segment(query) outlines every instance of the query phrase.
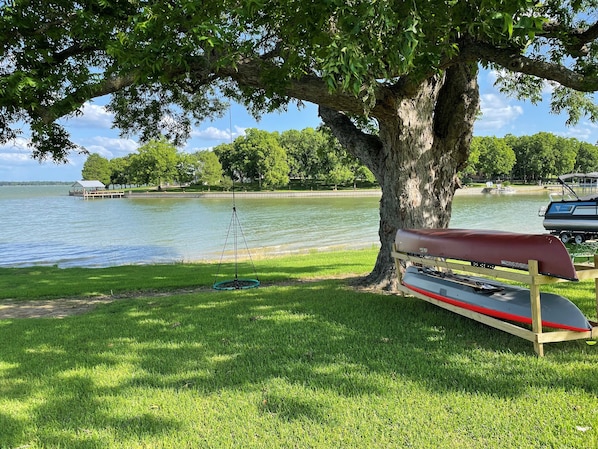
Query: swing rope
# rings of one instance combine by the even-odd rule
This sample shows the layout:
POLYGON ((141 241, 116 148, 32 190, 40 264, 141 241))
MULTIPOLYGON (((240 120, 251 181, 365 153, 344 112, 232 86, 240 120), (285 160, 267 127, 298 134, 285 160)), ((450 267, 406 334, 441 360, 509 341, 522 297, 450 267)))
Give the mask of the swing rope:
MULTIPOLYGON (((246 239, 238 217, 236 205, 235 188, 235 175, 233 170, 232 177, 232 215, 221 256, 217 273, 213 286, 214 289, 223 290, 244 289, 257 287, 260 283, 251 254, 249 251, 246 239), (235 275, 233 280, 216 282, 219 275, 231 230, 233 234, 234 265, 235 269, 235 275), (238 258, 238 237, 239 231, 243 239, 245 249, 248 255, 255 279, 239 279, 238 258)), ((232 144, 232 115, 230 106, 229 105, 230 137, 232 144)))

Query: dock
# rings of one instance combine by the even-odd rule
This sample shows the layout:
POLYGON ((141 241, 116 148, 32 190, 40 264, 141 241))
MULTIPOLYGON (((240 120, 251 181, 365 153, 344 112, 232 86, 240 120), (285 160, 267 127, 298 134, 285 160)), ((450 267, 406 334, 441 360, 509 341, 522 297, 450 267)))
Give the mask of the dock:
POLYGON ((97 180, 82 180, 76 182, 71 186, 72 188, 69 192, 69 196, 81 197, 84 199, 90 199, 119 198, 125 198, 125 190, 109 190, 105 188, 106 186, 101 182, 97 180))
POLYGON ((74 192, 70 192, 70 196, 77 196, 81 197, 85 199, 93 199, 116 198, 124 198, 126 193, 122 190, 92 190, 88 191, 84 190, 85 191, 74 192))

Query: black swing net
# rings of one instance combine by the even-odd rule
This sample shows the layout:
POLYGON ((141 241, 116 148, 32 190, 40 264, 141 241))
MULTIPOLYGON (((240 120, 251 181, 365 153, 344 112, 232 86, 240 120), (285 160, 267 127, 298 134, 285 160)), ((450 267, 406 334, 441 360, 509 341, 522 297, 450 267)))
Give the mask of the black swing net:
POLYGON ((237 213, 235 202, 234 184, 233 186, 233 204, 232 215, 225 241, 213 287, 215 290, 231 290, 248 289, 258 287, 260 284, 251 255, 249 251, 245 237, 237 213), (232 240, 234 261, 234 278, 226 280, 219 281, 221 269, 229 241, 232 236, 232 240), (238 249, 239 237, 241 237, 252 269, 254 278, 239 278, 239 258, 238 249))

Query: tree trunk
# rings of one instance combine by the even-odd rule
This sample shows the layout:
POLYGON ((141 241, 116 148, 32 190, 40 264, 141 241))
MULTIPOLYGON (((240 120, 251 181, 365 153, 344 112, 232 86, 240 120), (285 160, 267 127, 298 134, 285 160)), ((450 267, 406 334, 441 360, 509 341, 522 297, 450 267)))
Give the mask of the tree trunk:
POLYGON ((381 187, 379 235, 381 246, 373 271, 363 280, 365 285, 393 290, 396 286, 395 267, 391 252, 397 230, 401 228, 445 228, 449 226, 453 196, 458 185, 457 172, 467 160, 474 122, 479 106, 479 92, 476 78, 477 68, 473 65, 462 64, 448 69, 444 75, 426 80, 408 95, 399 91, 385 95, 383 108, 379 103, 373 113, 378 122, 379 132, 378 136, 369 135, 359 130, 347 116, 331 109, 320 107, 320 116, 347 150, 362 161, 374 174, 381 187))

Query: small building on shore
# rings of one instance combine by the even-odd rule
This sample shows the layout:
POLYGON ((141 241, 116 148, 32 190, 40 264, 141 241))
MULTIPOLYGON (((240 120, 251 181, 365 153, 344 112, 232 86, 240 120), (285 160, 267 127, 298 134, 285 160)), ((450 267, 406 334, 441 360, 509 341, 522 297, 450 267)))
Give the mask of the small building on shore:
POLYGON ((83 180, 75 182, 71 187, 71 190, 69 191, 69 195, 74 196, 85 196, 91 192, 104 191, 106 187, 103 183, 97 180, 83 180))
POLYGON ((104 198, 125 198, 125 192, 121 190, 107 190, 105 186, 102 182, 95 180, 91 180, 89 181, 78 181, 72 185, 72 189, 68 192, 70 196, 78 196, 85 199, 104 198))

